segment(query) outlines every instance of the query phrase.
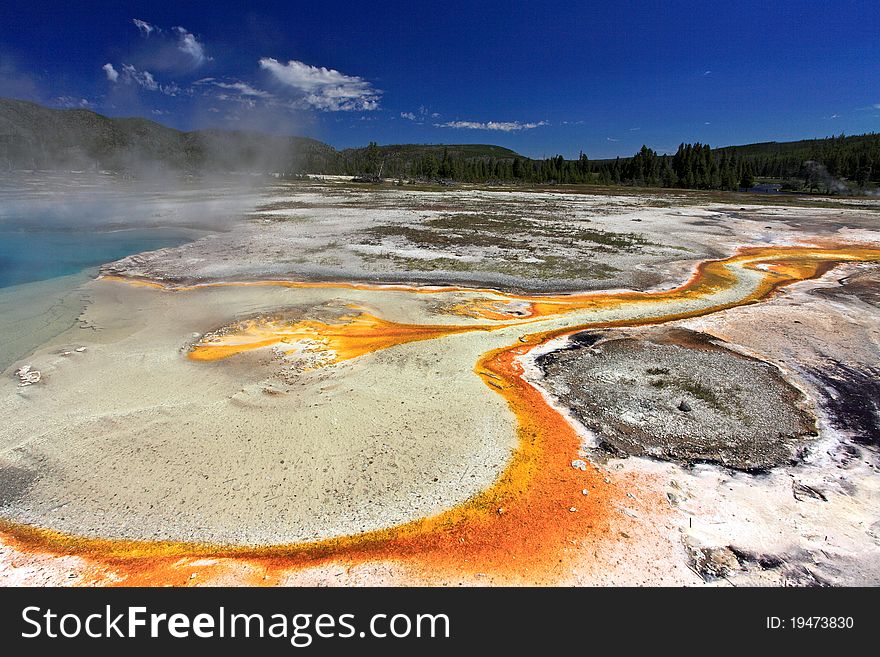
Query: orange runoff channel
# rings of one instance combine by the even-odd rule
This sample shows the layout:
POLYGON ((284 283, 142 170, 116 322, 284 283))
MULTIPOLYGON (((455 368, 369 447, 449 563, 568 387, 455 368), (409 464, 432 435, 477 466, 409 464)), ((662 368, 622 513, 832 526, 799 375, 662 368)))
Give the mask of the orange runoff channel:
MULTIPOLYGON (((280 573, 335 562, 353 565, 379 560, 401 561, 427 574, 494 573, 508 578, 547 582, 562 577, 576 551, 570 547, 610 539, 612 504, 623 495, 594 464, 583 470, 572 467, 582 441, 575 430, 523 376, 519 358, 545 341, 585 329, 653 324, 702 315, 763 299, 785 285, 820 276, 841 262, 880 262, 880 247, 828 244, 813 246, 743 248, 730 258, 701 262, 689 281, 673 290, 654 292, 623 292, 535 296, 501 295, 529 304, 528 318, 545 317, 578 309, 620 306, 630 303, 655 302, 660 309, 671 300, 702 297, 732 287, 738 278, 728 265, 739 265, 762 272, 760 282, 748 296, 674 315, 660 313, 639 319, 587 324, 523 336, 517 344, 490 351, 479 358, 474 370, 485 383, 504 397, 517 420, 518 445, 510 461, 494 484, 465 502, 439 514, 385 529, 313 542, 264 546, 217 545, 170 541, 131 540, 82 537, 0 519, 0 539, 21 552, 79 556, 111 569, 122 585, 181 583, 180 560, 210 560, 200 568, 210 574, 225 559, 250 565, 262 572, 280 573)), ((405 342, 438 337, 467 330, 490 330, 511 324, 467 326, 426 326, 395 324, 364 313, 330 325, 312 321, 307 328, 318 335, 332 326, 331 345, 340 360, 405 342)), ((345 287, 361 289, 384 289, 388 286, 278 281, 211 283, 204 287, 228 285, 283 285, 291 287, 345 287)), ((459 288, 413 288, 412 292, 473 291, 459 288)), ((480 316, 480 304, 461 310, 480 316)), ((161 284, 139 281, 144 285, 165 289, 161 284)), ((254 576, 254 585, 271 581, 254 576)))

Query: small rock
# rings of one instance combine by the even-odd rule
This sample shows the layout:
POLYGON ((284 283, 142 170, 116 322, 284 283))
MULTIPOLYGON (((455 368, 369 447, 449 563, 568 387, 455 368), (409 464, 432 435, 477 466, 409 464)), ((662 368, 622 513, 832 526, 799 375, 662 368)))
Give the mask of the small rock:
POLYGON ((31 365, 24 365, 15 372, 19 380, 19 387, 25 387, 40 382, 41 378, 41 372, 32 369, 31 365))
POLYGON ((576 469, 583 471, 587 471, 587 464, 584 460, 580 459, 576 459, 571 462, 571 466, 576 469))
POLYGON ((730 572, 740 569, 740 563, 733 551, 726 547, 717 547, 699 546, 686 539, 685 544, 692 569, 697 572, 706 582, 718 578, 726 577, 730 572))
POLYGON ((504 507, 500 507, 497 509, 497 513, 500 515, 505 513, 505 511, 504 507))
POLYGON ((792 481, 792 490, 794 498, 798 501, 802 501, 802 497, 809 497, 827 502, 827 496, 820 490, 811 486, 809 486, 798 481, 792 481))
POLYGON ((86 351, 86 347, 85 346, 81 346, 74 349, 74 351, 78 353, 81 353, 86 351))
POLYGON ((196 579, 197 575, 196 573, 192 573, 190 576, 190 580, 196 579))
POLYGON ((569 510, 569 512, 573 512, 571 513, 577 512, 577 508, 575 507, 570 507, 569 510))
POLYGON ((678 406, 678 409, 683 412, 689 412, 693 411, 691 406, 686 400, 682 400, 678 406))
POLYGON ((583 495, 586 496, 590 493, 589 492, 587 489, 583 489, 582 492, 583 495))
POLYGON ((782 576, 782 585, 789 587, 826 587, 831 586, 829 582, 812 571, 808 568, 802 565, 797 565, 785 571, 782 576))

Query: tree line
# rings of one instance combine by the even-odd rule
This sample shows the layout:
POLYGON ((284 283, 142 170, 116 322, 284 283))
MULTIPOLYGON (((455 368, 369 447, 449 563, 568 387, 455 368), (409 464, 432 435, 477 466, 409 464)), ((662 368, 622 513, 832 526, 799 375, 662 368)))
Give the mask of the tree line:
POLYGON ((542 159, 518 157, 462 156, 444 148, 440 154, 435 148, 421 152, 416 147, 407 152, 388 155, 374 142, 365 148, 351 150, 330 161, 325 157, 313 168, 305 164, 310 173, 357 175, 366 173, 387 178, 458 181, 479 183, 492 182, 518 182, 538 184, 589 184, 717 190, 734 190, 752 187, 758 179, 777 181, 780 186, 795 190, 830 192, 872 187, 880 183, 880 134, 870 134, 851 137, 841 136, 800 142, 772 143, 714 149, 706 143, 681 143, 674 154, 660 154, 645 145, 631 157, 592 161, 582 152, 576 159, 567 159, 560 155, 542 159))

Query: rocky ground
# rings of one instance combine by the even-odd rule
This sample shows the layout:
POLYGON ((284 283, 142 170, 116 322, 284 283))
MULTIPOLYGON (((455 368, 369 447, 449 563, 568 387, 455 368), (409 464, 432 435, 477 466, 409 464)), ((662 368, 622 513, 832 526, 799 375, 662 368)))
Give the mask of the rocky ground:
POLYGON ((541 190, 461 188, 425 191, 333 183, 292 183, 265 189, 259 206, 230 231, 178 247, 133 256, 105 266, 103 272, 179 284, 257 278, 476 285, 515 291, 539 292, 626 288, 642 290, 680 280, 699 259, 726 256, 741 244, 793 243, 805 234, 833 236, 875 227, 880 213, 880 202, 856 206, 846 201, 786 200, 786 205, 769 205, 771 198, 745 194, 655 193, 578 193, 541 190))
MULTIPOLYGON (((169 292, 98 279, 83 287, 88 306, 74 326, 10 365, 0 386, 0 516, 91 537, 191 540, 252 545, 324 538, 393 525, 438 513, 483 491, 503 472, 517 444, 516 418, 505 400, 473 371, 483 353, 521 343, 536 324, 400 345, 327 368, 298 368, 267 350, 200 364, 186 358, 193 343, 242 330, 253 318, 335 320, 354 306, 399 323, 441 324, 485 321, 449 314, 460 303, 498 301, 490 292, 456 291, 417 294, 395 289, 222 287, 169 292), (27 364, 41 379, 25 387, 19 372, 27 364)), ((609 490, 602 528, 565 545, 566 571, 538 584, 744 584, 807 585, 880 583, 878 444, 879 268, 875 265, 846 265, 762 301, 652 328, 601 330, 555 341, 522 358, 527 378, 582 434, 582 446, 564 462, 598 466, 609 490)), ((878 202, 868 199, 803 199, 696 193, 584 193, 568 189, 397 189, 330 182, 273 185, 261 191, 257 208, 218 232, 184 246, 136 255, 105 266, 103 272, 170 284, 262 279, 452 283, 507 290, 671 289, 685 282, 700 259, 726 257, 743 245, 782 245, 825 240, 880 243, 878 202)), ((157 581, 176 583, 369 584, 523 582, 496 572, 440 574, 389 558, 358 564, 336 562, 301 570, 217 558, 177 560, 157 581)), ((9 584, 131 582, 117 564, 30 550, 3 533, 0 580, 9 584)), ((612 307, 541 320, 547 330, 575 329, 578 321, 640 320, 655 310, 612 307)), ((598 493, 577 486, 578 505, 559 502, 562 515, 584 513, 598 493)), ((745 297, 758 274, 744 280, 723 302, 745 297)), ((683 297, 669 315, 695 309, 702 301, 683 297)))
POLYGON ((537 360, 544 373, 543 385, 595 434, 599 447, 616 455, 647 456, 686 463, 708 462, 748 471, 760 471, 796 460, 801 449, 816 435, 815 423, 802 393, 786 381, 774 366, 730 350, 704 334, 680 329, 653 328, 636 330, 582 333, 574 335, 571 347, 543 355, 537 360))
MULTIPOLYGON (((700 581, 712 585, 850 586, 880 584, 880 465, 877 361, 880 357, 880 334, 877 291, 880 268, 876 265, 845 265, 817 280, 796 284, 766 302, 734 308, 700 318, 674 322, 661 329, 640 330, 611 341, 636 346, 648 336, 650 357, 656 355, 656 334, 691 330, 726 353, 723 370, 706 372, 687 354, 681 363, 662 364, 671 374, 648 374, 654 360, 628 360, 626 350, 613 349, 610 357, 601 350, 588 356, 590 347, 564 342, 536 361, 544 361, 549 375, 545 377, 536 364, 531 376, 583 430, 585 459, 600 457, 613 474, 643 482, 642 496, 650 489, 665 495, 673 514, 662 539, 700 581), (752 396, 748 406, 765 416, 780 414, 780 407, 764 405, 763 387, 741 377, 750 368, 773 380, 767 394, 788 401, 787 415, 803 418, 804 400, 817 421, 818 435, 793 444, 796 460, 784 458, 758 472, 743 471, 741 462, 681 457, 682 434, 670 434, 665 423, 627 427, 624 441, 618 443, 615 423, 605 426, 609 433, 595 432, 596 419, 576 404, 599 396, 624 412, 647 399, 653 414, 675 418, 679 426, 695 424, 674 402, 687 399, 694 409, 706 402, 681 389, 666 397, 667 387, 656 389, 650 382, 673 374, 686 361, 685 377, 700 373, 699 380, 719 395, 740 384, 752 396), (627 380, 620 396, 608 396, 608 381, 597 377, 614 358, 624 369, 610 374, 627 380), (561 368, 555 361, 558 357, 576 367, 581 361, 597 360, 583 370, 561 368), (590 390, 568 388, 567 381, 589 385, 590 390), (637 458, 625 457, 631 451, 643 454, 637 458)), ((728 419, 712 414, 719 436, 730 430, 728 419)), ((696 426, 712 440, 712 426, 696 426)), ((685 447, 703 447, 686 436, 685 447)), ((603 408, 594 408, 598 417, 606 416, 603 408)), ((650 522, 634 520, 646 529, 650 522)))

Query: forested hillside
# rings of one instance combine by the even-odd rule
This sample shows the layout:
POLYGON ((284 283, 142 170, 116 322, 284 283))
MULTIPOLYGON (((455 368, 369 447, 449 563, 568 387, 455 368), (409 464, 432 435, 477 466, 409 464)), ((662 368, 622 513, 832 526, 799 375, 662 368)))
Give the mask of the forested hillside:
POLYGON ((367 147, 339 150, 314 139, 250 132, 215 130, 179 131, 142 118, 109 118, 87 110, 58 110, 23 101, 0 99, 0 169, 94 169, 138 172, 151 169, 196 173, 208 171, 262 173, 286 176, 306 174, 330 174, 431 181, 627 185, 655 187, 732 190, 751 187, 758 180, 770 180, 783 189, 829 193, 875 189, 880 181, 880 134, 845 136, 782 143, 772 142, 712 149, 707 143, 681 144, 674 155, 661 155, 644 145, 633 157, 591 161, 583 152, 576 160, 557 156, 536 161, 501 146, 478 144, 379 145, 372 141, 367 147))

